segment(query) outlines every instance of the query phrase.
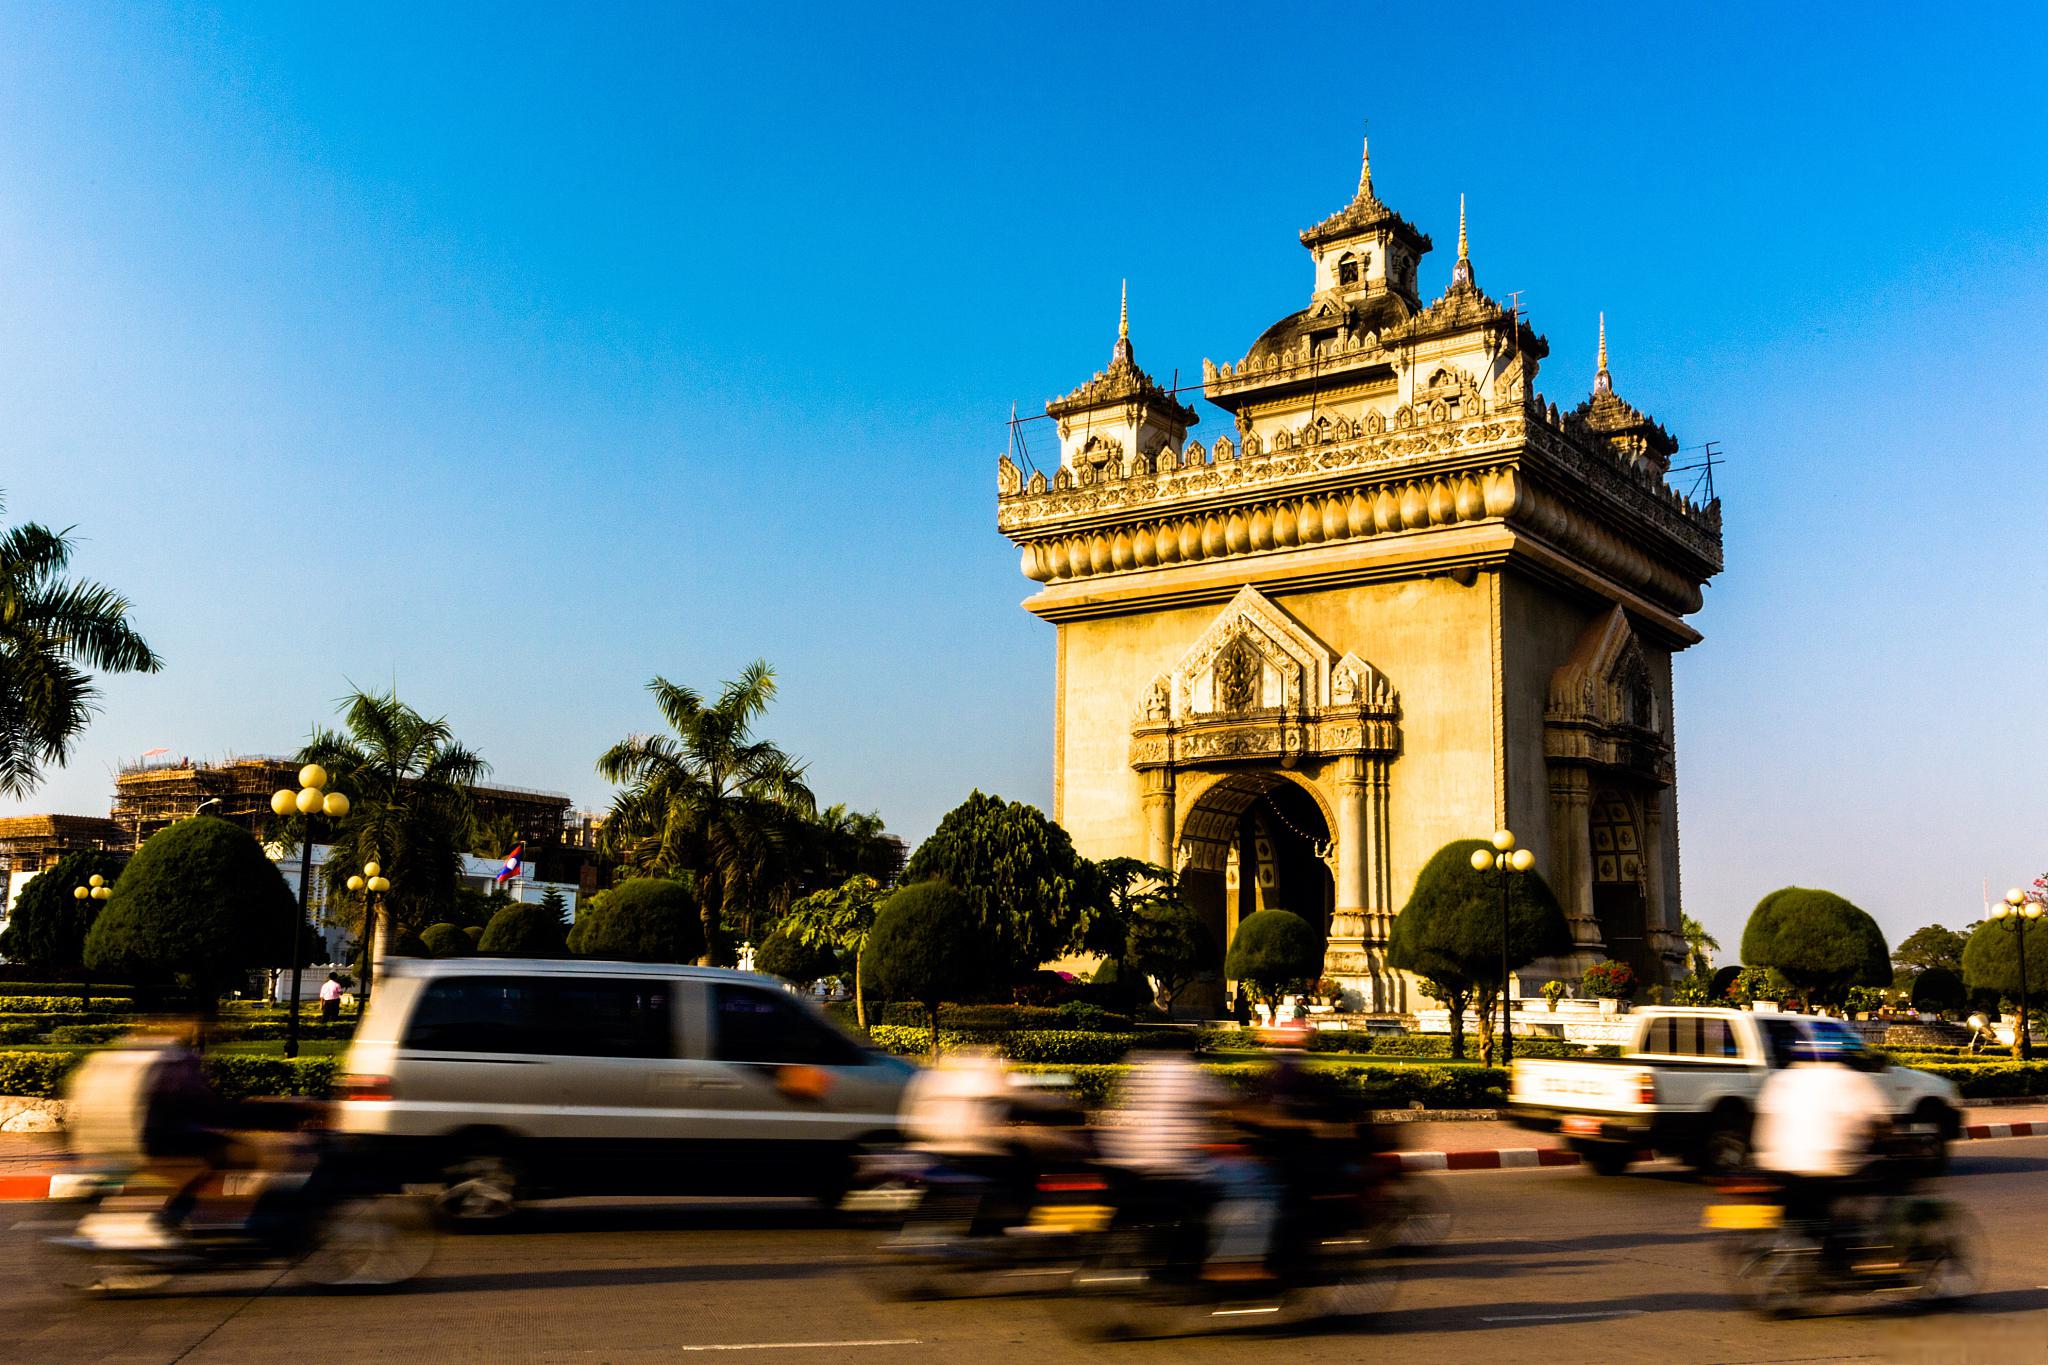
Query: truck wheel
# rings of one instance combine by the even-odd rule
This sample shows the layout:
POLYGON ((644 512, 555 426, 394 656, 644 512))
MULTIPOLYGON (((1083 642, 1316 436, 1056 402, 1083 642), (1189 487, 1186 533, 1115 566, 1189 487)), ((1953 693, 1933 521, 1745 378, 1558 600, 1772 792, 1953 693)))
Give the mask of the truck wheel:
POLYGON ((1747 1123, 1733 1113, 1715 1119, 1701 1139, 1691 1163, 1699 1173, 1709 1176, 1722 1176, 1736 1173, 1748 1166, 1750 1155, 1750 1137, 1747 1123))
POLYGON ((1602 1143, 1588 1145, 1582 1152, 1587 1164, 1595 1174, 1605 1177, 1612 1177, 1624 1174, 1632 1162, 1634 1153, 1628 1147, 1618 1144, 1602 1143))
POLYGON ((1950 1144, 1960 1127, 1960 1120, 1947 1106, 1933 1101, 1924 1101, 1913 1112, 1911 1124, 1923 1141, 1919 1157, 1921 1168, 1927 1175, 1938 1175, 1945 1171, 1949 1163, 1950 1144))

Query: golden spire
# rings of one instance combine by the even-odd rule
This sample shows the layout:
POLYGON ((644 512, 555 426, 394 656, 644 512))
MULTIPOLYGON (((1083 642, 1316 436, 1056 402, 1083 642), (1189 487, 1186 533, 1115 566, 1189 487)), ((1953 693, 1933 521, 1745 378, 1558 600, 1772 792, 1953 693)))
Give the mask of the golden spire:
POLYGON ((1120 306, 1119 340, 1127 340, 1129 336, 1128 315, 1128 282, 1126 278, 1123 282, 1120 306))
POLYGON ((1465 195, 1460 194, 1458 255, 1453 267, 1452 283, 1454 287, 1468 287, 1472 285, 1472 270, 1469 258, 1466 225, 1465 195))
POLYGON ((1611 394, 1611 378, 1608 366, 1608 356, 1604 322, 1604 310, 1599 315, 1597 362, 1594 389, 1595 394, 1611 394))
POLYGON ((1361 174, 1358 189, 1358 197, 1366 197, 1372 195, 1372 189, 1369 154, 1369 136, 1362 136, 1361 174))
POLYGON ((1458 251, 1458 257, 1461 261, 1469 259, 1466 223, 1466 212, 1465 195, 1461 192, 1460 199, 1460 205, 1458 251))

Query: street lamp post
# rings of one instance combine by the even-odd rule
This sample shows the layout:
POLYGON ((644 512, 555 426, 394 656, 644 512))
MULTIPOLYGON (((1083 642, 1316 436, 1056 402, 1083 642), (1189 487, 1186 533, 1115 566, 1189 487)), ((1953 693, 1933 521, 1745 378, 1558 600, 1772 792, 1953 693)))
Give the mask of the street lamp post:
POLYGON ((364 967, 362 988, 358 996, 358 1014, 366 1007, 379 946, 381 922, 380 902, 390 888, 390 881, 381 874, 382 869, 376 861, 364 864, 362 874, 350 876, 346 884, 351 893, 367 893, 365 905, 364 943, 364 967))
MULTIPOLYGON (((88 899, 103 902, 111 898, 112 890, 102 874, 92 874, 87 883, 74 887, 73 897, 82 903, 88 899)), ((89 972, 81 963, 81 1007, 89 1010, 91 997, 89 972)))
POLYGON ((303 932, 308 907, 310 879, 310 856, 315 818, 323 814, 336 820, 346 815, 351 805, 345 793, 325 791, 328 781, 327 771, 317 763, 308 763, 298 772, 299 789, 282 788, 273 793, 270 804, 274 814, 283 819, 295 813, 305 818, 301 831, 301 860, 296 914, 291 945, 291 984, 285 1056, 297 1057, 299 1049, 303 932))
POLYGON ((2031 1060, 2031 1042, 2029 1020, 2029 998, 2025 948, 2027 930, 2041 919, 2044 910, 2041 902, 2029 899, 2021 888, 2015 887, 2008 890, 2001 904, 1991 910, 1991 919, 2002 928, 2016 935, 2019 983, 2019 1017, 2014 1030, 2016 1057, 2021 1061, 2031 1060))
POLYGON ((1504 1066, 1512 1062, 1512 1019, 1510 947, 1510 872, 1526 872, 1534 863, 1533 853, 1526 849, 1517 849, 1515 835, 1503 827, 1492 836, 1492 847, 1475 850, 1471 857, 1472 866, 1479 871, 1498 870, 1500 874, 1501 900, 1501 1059, 1504 1066))

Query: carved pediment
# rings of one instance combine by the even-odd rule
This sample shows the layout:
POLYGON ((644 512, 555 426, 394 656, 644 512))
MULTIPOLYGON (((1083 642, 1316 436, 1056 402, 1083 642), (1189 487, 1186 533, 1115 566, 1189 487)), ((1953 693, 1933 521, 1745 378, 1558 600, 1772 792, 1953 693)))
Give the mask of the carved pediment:
POLYGON ((1298 713, 1325 704, 1333 651, 1253 587, 1247 584, 1199 637, 1172 672, 1172 717, 1178 720, 1276 710, 1298 713))
POLYGON ((1553 758, 1639 769, 1668 781, 1669 752, 1649 658, 1621 608, 1616 607, 1586 627, 1567 662, 1552 675, 1546 712, 1546 753, 1553 758))

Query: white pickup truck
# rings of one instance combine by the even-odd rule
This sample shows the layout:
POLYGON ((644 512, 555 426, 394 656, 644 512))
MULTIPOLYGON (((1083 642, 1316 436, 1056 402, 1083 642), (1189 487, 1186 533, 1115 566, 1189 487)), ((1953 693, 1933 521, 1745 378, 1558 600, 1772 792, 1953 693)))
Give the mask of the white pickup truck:
POLYGON ((1871 1072, 1892 1099, 1897 1129, 1923 1139, 1929 1161, 1939 1166, 1960 1127, 1959 1095, 1952 1083, 1924 1073, 1891 1065, 1867 1050, 1858 1034, 1835 1019, 1791 1014, 1761 1014, 1733 1009, 1670 1007, 1637 1010, 1630 1047, 1622 1057, 1579 1060, 1516 1059, 1511 1074, 1508 1117, 1524 1128, 1561 1132, 1598 1174, 1617 1175, 1646 1150, 1680 1156, 1703 1172, 1720 1173, 1741 1168, 1747 1162, 1755 1099, 1770 1071, 1785 1065, 1794 1045, 1809 1040, 1844 1055, 1851 1063, 1871 1072))

